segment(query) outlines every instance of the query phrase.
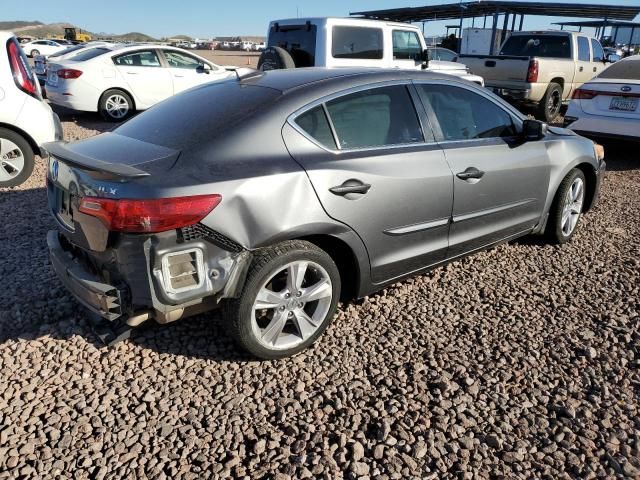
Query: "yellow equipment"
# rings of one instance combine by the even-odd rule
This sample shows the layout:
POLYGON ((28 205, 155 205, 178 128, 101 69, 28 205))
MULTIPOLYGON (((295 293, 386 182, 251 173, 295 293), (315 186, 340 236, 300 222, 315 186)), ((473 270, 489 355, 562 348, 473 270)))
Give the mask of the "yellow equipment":
POLYGON ((83 32, 79 28, 77 32, 76 27, 65 27, 65 31, 64 38, 67 40, 72 41, 87 42, 92 40, 92 37, 88 34, 83 32))

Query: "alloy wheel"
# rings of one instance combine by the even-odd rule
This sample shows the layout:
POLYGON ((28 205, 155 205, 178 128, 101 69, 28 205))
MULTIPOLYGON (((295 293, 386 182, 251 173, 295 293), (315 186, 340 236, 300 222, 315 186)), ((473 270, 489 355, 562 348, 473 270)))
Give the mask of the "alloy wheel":
POLYGON ((128 100, 122 95, 118 94, 112 94, 106 99, 105 106, 108 115, 115 119, 121 119, 125 117, 128 113, 130 108, 128 100))
POLYGON ((584 199, 584 183, 582 178, 575 178, 567 192, 562 213, 561 226, 562 232, 567 238, 574 231, 582 211, 584 199))
POLYGON ((554 90, 549 97, 547 107, 550 117, 555 117, 559 113, 561 105, 561 96, 560 91, 554 90))
POLYGON ((333 294, 332 283, 329 275, 323 267, 313 261, 296 261, 282 267, 261 286, 252 308, 252 331, 259 343, 268 349, 277 350, 294 348, 308 339, 322 326, 331 307, 333 294))
POLYGON ((0 181, 5 182, 11 180, 17 176, 23 171, 25 164, 24 154, 20 148, 16 144, 9 140, 5 139, 0 139, 0 181))

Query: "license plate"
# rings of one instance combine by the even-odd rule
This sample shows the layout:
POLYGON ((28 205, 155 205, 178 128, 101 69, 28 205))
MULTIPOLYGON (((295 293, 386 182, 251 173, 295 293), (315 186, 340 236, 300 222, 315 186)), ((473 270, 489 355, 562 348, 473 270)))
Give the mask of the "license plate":
POLYGON ((638 103, 638 99, 634 98, 612 98, 609 108, 611 110, 633 112, 637 110, 638 103))
POLYGON ((53 71, 49 71, 47 77, 47 84, 51 86, 57 86, 58 82, 58 77, 57 72, 53 71))
POLYGON ((36 74, 42 75, 45 73, 45 69, 44 62, 40 61, 36 61, 35 64, 35 70, 36 74))

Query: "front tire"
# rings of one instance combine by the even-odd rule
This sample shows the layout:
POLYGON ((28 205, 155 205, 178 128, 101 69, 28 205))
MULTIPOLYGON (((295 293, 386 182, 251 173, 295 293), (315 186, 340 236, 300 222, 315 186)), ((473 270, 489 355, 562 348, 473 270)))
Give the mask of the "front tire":
POLYGON ((538 105, 537 115, 538 119, 551 124, 558 116, 562 107, 562 100, 563 90, 560 84, 554 83, 550 83, 544 96, 538 105))
POLYGON ((0 128, 0 187, 14 187, 23 183, 31 176, 35 163, 34 153, 32 148, 25 138, 13 131, 4 128, 0 128))
POLYGON ((558 189, 551 208, 547 225, 546 232, 548 238, 551 243, 559 244, 563 244, 569 241, 576 231, 583 209, 586 190, 586 182, 584 174, 580 169, 573 168, 563 180, 558 189))
POLYGON ((134 106, 132 98, 124 91, 117 89, 110 89, 103 93, 99 101, 99 109, 101 114, 105 120, 113 122, 120 122, 126 120, 134 111, 134 106))
POLYGON ((275 359, 291 356, 310 346, 325 330, 335 314, 341 287, 339 272, 334 262, 328 254, 311 243, 303 241, 289 241, 261 250, 254 257, 240 298, 227 300, 223 307, 223 313, 229 327, 230 334, 240 346, 261 359, 275 359))

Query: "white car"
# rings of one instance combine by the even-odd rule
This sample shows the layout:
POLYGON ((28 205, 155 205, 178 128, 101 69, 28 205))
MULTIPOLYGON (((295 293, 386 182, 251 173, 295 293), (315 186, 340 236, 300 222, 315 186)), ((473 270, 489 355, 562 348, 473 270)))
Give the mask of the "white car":
POLYGON ((80 111, 99 112, 109 121, 122 121, 136 110, 144 110, 171 96, 196 85, 229 78, 235 74, 201 57, 178 48, 166 46, 135 45, 117 49, 106 47, 98 47, 80 53, 66 60, 49 64, 46 85, 47 97, 51 103, 80 111))
POLYGON ((612 64, 599 75, 583 85, 575 91, 565 116, 565 126, 582 135, 589 137, 640 140, 640 55, 635 55, 612 64))
POLYGON ((38 55, 42 55, 46 57, 52 55, 68 48, 71 44, 66 41, 60 41, 43 39, 29 42, 21 45, 27 55, 33 58, 38 55))
POLYGON ((7 46, 0 50, 0 187, 12 187, 23 183, 31 174, 34 167, 35 155, 45 156, 40 148, 42 144, 62 139, 62 127, 57 116, 43 99, 37 79, 30 67, 26 56, 15 36, 8 32, 0 32, 0 44, 7 46))

